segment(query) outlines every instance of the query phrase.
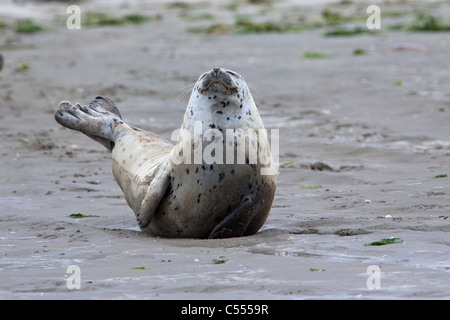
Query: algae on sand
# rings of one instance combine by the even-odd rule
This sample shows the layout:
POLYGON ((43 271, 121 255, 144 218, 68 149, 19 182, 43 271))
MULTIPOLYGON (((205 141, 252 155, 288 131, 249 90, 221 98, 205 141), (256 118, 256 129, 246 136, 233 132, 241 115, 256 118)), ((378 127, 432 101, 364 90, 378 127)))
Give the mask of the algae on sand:
POLYGON ((86 215, 81 213, 77 213, 75 214, 70 214, 69 217, 74 218, 97 218, 101 216, 96 215, 86 215))
POLYGON ((379 246, 383 245, 392 244, 403 243, 404 241, 403 239, 395 237, 390 237, 392 238, 384 238, 378 241, 376 241, 369 243, 364 244, 364 246, 379 246))
POLYGON ((308 59, 322 59, 331 57, 331 55, 327 54, 320 53, 320 52, 307 51, 303 54, 303 58, 308 59))
POLYGON ((31 19, 18 19, 14 24, 12 28, 14 32, 18 33, 31 34, 37 33, 43 31, 44 29, 43 27, 35 22, 31 19))
POLYGON ((149 22, 153 19, 151 17, 136 13, 125 15, 121 17, 113 17, 101 12, 88 12, 84 14, 82 23, 85 25, 90 27, 95 26, 120 26, 133 25, 137 25, 149 22))

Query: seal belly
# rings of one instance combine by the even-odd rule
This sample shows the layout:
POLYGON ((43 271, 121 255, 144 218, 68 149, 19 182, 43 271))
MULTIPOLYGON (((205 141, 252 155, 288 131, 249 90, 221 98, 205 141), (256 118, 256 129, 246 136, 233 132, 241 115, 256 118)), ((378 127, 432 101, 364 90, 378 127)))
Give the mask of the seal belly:
POLYGON ((256 233, 266 220, 270 210, 275 192, 276 176, 259 175, 259 166, 253 165, 190 165, 182 164, 172 168, 170 186, 153 218, 152 222, 146 231, 158 236, 169 237, 185 237, 208 238, 213 229, 218 225, 236 208, 245 201, 250 200, 249 205, 244 208, 235 221, 236 225, 225 237, 242 236, 256 233))

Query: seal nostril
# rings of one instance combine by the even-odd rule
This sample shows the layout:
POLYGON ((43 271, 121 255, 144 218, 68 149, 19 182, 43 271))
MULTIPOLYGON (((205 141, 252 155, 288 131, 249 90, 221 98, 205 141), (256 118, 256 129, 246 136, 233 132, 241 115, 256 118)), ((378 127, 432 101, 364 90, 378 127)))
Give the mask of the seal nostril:
POLYGON ((213 72, 217 74, 218 73, 220 72, 220 68, 213 68, 213 72))

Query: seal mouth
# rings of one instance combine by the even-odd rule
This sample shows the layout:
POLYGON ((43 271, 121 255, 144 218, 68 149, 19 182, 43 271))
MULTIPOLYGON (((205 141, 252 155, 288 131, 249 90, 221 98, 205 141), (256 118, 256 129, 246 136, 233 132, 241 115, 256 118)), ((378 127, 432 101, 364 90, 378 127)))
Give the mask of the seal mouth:
POLYGON ((231 77, 228 73, 219 68, 214 68, 213 70, 201 76, 199 80, 203 80, 198 89, 201 94, 205 94, 209 92, 213 93, 217 93, 221 92, 230 94, 238 92, 238 86, 234 82, 231 77))

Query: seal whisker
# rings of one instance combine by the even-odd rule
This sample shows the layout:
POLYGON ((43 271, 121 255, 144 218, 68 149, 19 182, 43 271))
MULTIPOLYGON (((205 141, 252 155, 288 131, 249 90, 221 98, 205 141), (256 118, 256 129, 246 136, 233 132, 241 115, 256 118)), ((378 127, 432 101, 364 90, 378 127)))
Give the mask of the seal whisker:
POLYGON ((177 101, 178 100, 185 103, 188 101, 192 91, 196 83, 197 82, 194 82, 190 84, 183 87, 180 93, 177 97, 177 101))
POLYGON ((253 97, 258 97, 260 93, 260 92, 255 85, 251 83, 247 83, 249 89, 252 93, 253 97))

